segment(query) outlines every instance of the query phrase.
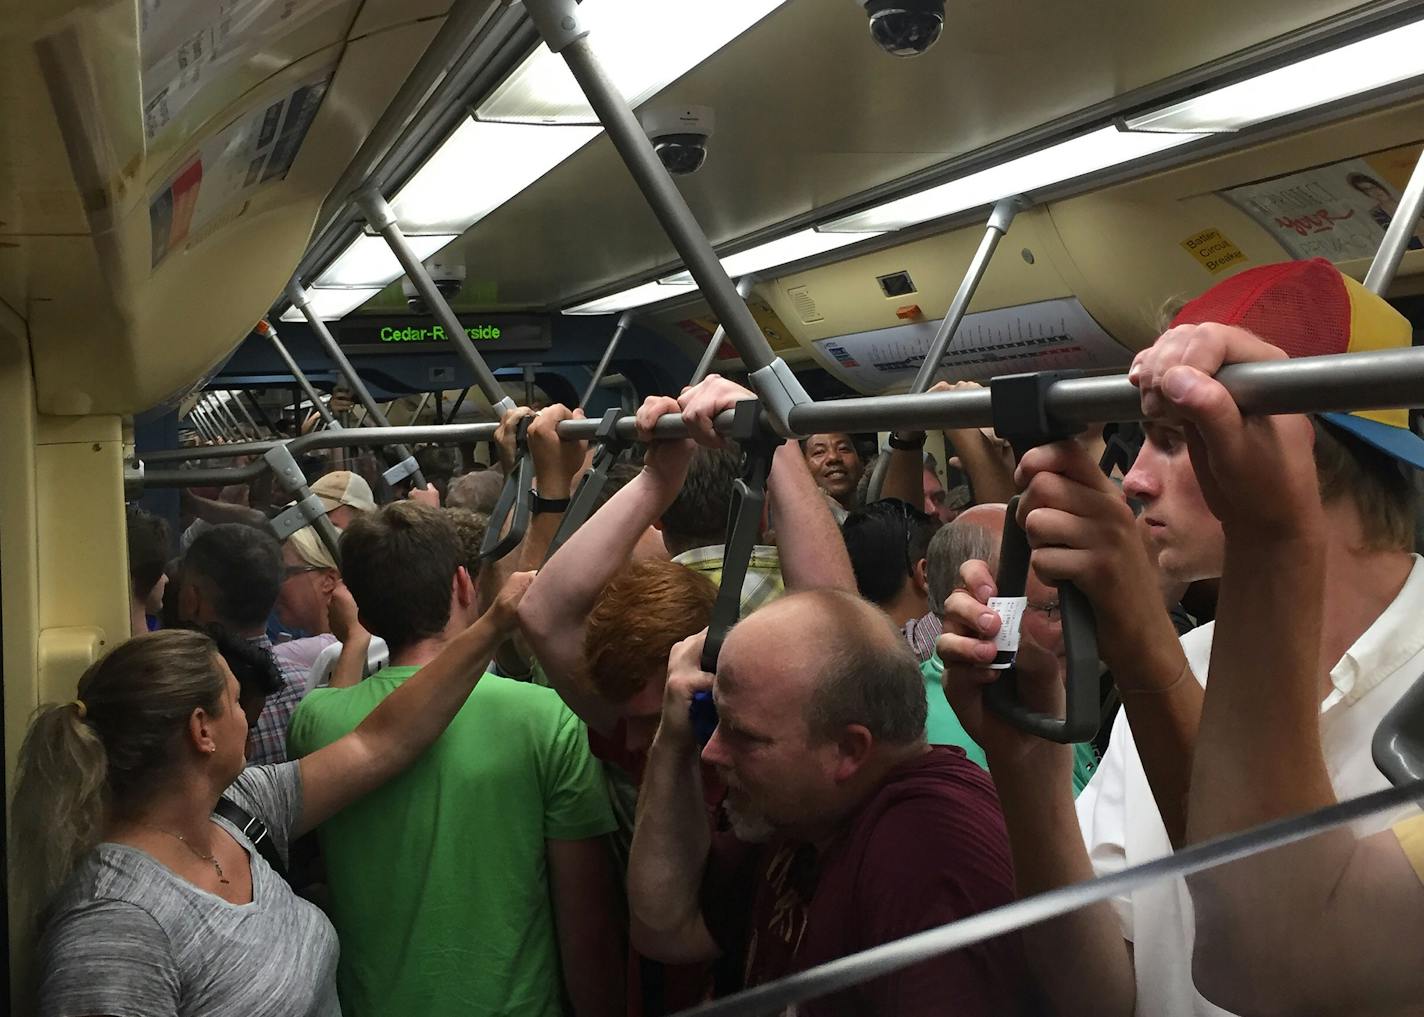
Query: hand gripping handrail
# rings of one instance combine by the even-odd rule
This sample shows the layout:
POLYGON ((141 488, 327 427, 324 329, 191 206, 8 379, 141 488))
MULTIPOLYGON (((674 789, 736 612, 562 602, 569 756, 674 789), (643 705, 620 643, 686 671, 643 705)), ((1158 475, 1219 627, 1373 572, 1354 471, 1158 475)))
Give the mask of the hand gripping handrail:
POLYGON ((490 517, 480 551, 480 557, 490 561, 497 561, 508 555, 522 542, 527 532, 532 512, 531 498, 533 474, 527 434, 533 416, 525 416, 518 420, 516 426, 516 449, 515 460, 490 517), (510 527, 502 535, 507 521, 510 527))

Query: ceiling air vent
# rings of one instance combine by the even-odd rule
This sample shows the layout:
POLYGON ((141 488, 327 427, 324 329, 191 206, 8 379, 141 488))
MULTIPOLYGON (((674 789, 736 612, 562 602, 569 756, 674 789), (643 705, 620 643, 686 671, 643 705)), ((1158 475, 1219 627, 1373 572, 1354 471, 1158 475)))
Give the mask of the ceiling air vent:
POLYGON ((823 321, 824 317, 820 313, 814 300, 811 296, 807 286, 797 286, 786 291, 803 325, 823 321))

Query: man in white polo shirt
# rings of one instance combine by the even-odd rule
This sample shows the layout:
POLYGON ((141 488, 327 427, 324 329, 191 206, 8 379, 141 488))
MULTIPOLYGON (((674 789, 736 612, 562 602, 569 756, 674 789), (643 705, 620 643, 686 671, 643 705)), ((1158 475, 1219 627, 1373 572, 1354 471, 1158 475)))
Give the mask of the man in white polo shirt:
MULTIPOLYGON (((939 649, 947 663, 946 692, 969 733, 986 750, 1015 846, 1016 882, 1023 897, 1164 856, 1185 840, 1187 794, 1214 628, 1205 625, 1176 642, 1135 529, 1145 525, 1160 570, 1176 582, 1220 576, 1225 538, 1202 493, 1189 456, 1190 429, 1173 421, 1171 395, 1152 372, 1155 352, 1193 344, 1215 350, 1228 362, 1411 345, 1411 326, 1387 304, 1321 260, 1267 266, 1238 274, 1187 305, 1154 349, 1140 356, 1130 377, 1142 388, 1148 439, 1123 488, 1145 506, 1137 524, 1116 490, 1071 441, 1034 450, 1020 464, 1018 480, 1027 486, 1019 514, 1035 547, 1033 565, 1046 580, 1073 580, 1095 605, 1101 654, 1117 679, 1124 704, 1100 768, 1075 806, 1066 798, 1067 778, 1047 775, 1069 764, 1067 752, 1016 732, 983 710, 980 698, 998 619, 982 623, 993 578, 980 563, 965 566, 966 589, 951 596, 939 649)), ((1337 662, 1321 685, 1321 739, 1336 794, 1345 799, 1385 786, 1370 757, 1370 739, 1379 720, 1424 670, 1424 567, 1412 548, 1412 487, 1404 466, 1424 467, 1424 442, 1409 431, 1403 414, 1321 415, 1314 424, 1315 463, 1327 520, 1327 588, 1320 659, 1337 662)), ((1226 1013, 1205 1000, 1192 984, 1193 911, 1185 883, 1174 879, 1038 926, 1024 937, 1037 973, 1059 1013, 1161 1016, 1226 1013)), ((1385 829, 1401 815, 1376 816, 1357 832, 1385 829)))

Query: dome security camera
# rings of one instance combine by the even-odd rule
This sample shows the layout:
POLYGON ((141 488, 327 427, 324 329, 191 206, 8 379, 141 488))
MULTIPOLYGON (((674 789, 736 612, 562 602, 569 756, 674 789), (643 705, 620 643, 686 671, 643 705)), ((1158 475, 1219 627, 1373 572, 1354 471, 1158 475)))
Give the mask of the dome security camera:
MULTIPOLYGON (((425 262, 425 266, 433 281, 437 290, 447 301, 451 300, 461 292, 466 278, 466 268, 463 262, 443 255, 436 255, 425 262)), ((417 314, 432 313, 409 277, 402 277, 402 290, 411 311, 417 314)))
POLYGON ((869 17, 871 35, 882 49, 895 56, 908 57, 921 55, 933 46, 942 33, 945 17, 945 0, 859 0, 869 17))
POLYGON ((714 113, 710 107, 690 105, 686 106, 653 108, 639 113, 639 119, 664 167, 673 175, 687 175, 696 172, 705 162, 708 144, 714 128, 714 113))

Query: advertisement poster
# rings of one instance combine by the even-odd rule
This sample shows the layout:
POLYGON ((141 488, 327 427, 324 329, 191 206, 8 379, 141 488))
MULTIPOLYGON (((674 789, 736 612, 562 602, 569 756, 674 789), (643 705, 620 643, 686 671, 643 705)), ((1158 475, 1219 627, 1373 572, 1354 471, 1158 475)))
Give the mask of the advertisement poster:
POLYGON ((139 0, 142 89, 146 139, 151 142, 206 88, 219 84, 223 70, 258 54, 262 46, 343 0, 213 0, 201 4, 186 0, 139 0))
MULTIPOLYGON (((1294 259, 1321 257, 1337 262, 1374 256, 1397 210, 1399 199, 1420 153, 1420 144, 1358 157, 1218 192, 1273 234, 1294 259)), ((1424 219, 1417 225, 1409 250, 1424 249, 1424 219)))
POLYGON ((150 221, 152 237, 152 267, 156 268, 169 254, 201 239, 215 227, 241 214, 247 197, 263 184, 286 177, 320 105, 330 78, 330 70, 296 88, 291 94, 253 110, 204 141, 179 170, 150 201, 150 221))
MULTIPOLYGON (((795 339, 770 306, 760 300, 753 300, 748 303, 749 309, 772 349, 778 353, 796 349, 798 345, 795 339)), ((718 326, 717 319, 710 314, 706 316, 682 320, 677 324, 682 331, 704 347, 711 341, 718 326)), ((734 360, 739 356, 734 346, 724 339, 715 359, 720 360, 734 360)))
MULTIPOLYGON (((1132 361, 1130 352, 1111 338, 1073 297, 966 315, 942 360, 942 379, 984 381, 997 375, 1056 369, 1125 367, 1132 361)), ((816 341, 815 346, 834 363, 834 371, 859 390, 875 393, 911 383, 924 360, 940 322, 930 321, 816 341)))

